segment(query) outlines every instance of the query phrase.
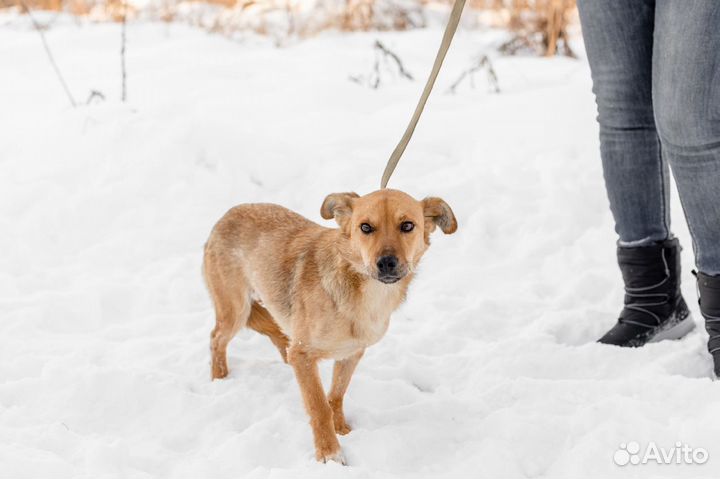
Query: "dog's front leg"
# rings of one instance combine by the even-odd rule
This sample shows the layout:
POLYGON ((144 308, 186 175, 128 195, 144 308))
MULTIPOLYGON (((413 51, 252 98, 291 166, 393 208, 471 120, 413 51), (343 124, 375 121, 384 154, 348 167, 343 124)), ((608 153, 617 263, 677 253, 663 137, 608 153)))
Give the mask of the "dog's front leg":
POLYGON ((334 428, 337 434, 344 435, 349 433, 351 429, 346 422, 343 409, 343 399, 348 387, 353 373, 360 359, 364 353, 364 349, 345 359, 335 362, 333 372, 333 379, 331 389, 328 397, 328 401, 333 413, 334 428))
POLYGON ((336 436, 333 421, 333 414, 323 389, 318 369, 318 359, 295 346, 291 346, 288 350, 288 362, 293 367, 303 398, 305 406, 310 417, 310 423, 313 431, 316 455, 318 461, 326 462, 331 459, 344 465, 346 464, 336 436))

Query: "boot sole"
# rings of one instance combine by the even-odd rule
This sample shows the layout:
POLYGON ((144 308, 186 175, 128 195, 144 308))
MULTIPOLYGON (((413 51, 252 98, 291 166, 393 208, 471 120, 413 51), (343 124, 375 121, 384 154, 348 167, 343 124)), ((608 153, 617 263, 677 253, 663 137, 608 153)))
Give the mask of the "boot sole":
POLYGON ((691 313, 688 313, 686 317, 674 324, 669 324, 664 328, 659 328, 652 332, 652 337, 646 342, 651 343, 658 342, 664 340, 674 340, 681 339, 693 330, 696 326, 691 313))

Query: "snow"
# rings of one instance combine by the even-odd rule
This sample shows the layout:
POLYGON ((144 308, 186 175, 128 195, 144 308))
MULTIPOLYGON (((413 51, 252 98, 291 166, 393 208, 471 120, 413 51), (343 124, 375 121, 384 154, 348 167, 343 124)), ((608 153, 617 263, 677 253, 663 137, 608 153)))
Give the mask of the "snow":
MULTIPOLYGON (((453 207, 461 226, 455 236, 436 234, 406 303, 393 317, 387 336, 366 352, 344 401, 352 432, 340 440, 350 466, 315 463, 310 428, 293 375, 267 339, 245 330, 229 345, 230 378, 210 382, 208 340, 214 314, 200 275, 202 246, 213 224, 229 207, 242 202, 276 202, 321 222, 318 210, 326 193, 353 190, 364 194, 377 188, 385 161, 408 121, 442 33, 437 28, 401 33, 326 34, 281 48, 257 37, 241 43, 176 24, 132 23, 128 30, 128 104, 119 103, 119 25, 56 21, 46 35, 74 95, 83 103, 91 89, 102 91, 108 100, 72 109, 54 76, 36 33, 17 17, 3 17, 0 30, 0 256, 0 477, 6 478, 212 478, 623 477, 717 477, 720 389, 713 381, 691 277, 691 245, 675 195, 674 228, 686 246, 684 290, 699 327, 684 340, 651 344, 641 349, 618 349, 593 342, 614 322, 623 293, 614 257, 614 234, 602 182, 589 74, 585 60, 492 56, 503 92, 494 95, 481 74, 452 95, 444 91, 480 54, 491 53, 502 35, 492 31, 459 31, 424 117, 390 184, 417 196, 440 195, 453 207), (705 465, 615 465, 612 459, 620 444, 632 441, 671 449, 677 441, 709 450, 705 465), (371 73, 376 37, 400 55, 416 82, 387 77, 377 91, 351 82, 348 77, 371 73)), ((321 367, 327 385, 331 364, 321 367)))

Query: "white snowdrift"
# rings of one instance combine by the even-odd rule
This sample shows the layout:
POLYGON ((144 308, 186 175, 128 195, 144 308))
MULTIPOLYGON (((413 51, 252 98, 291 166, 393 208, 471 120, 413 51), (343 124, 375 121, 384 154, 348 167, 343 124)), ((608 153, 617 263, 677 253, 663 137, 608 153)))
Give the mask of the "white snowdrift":
MULTIPOLYGON (((398 477, 717 477, 720 473, 720 388, 712 380, 702 327, 683 340, 632 350, 600 346, 593 341, 613 323, 623 294, 614 260, 614 236, 602 182, 589 74, 583 59, 494 58, 503 93, 489 94, 482 75, 452 96, 443 92, 477 55, 490 50, 494 34, 459 32, 427 111, 390 185, 420 197, 431 194, 445 198, 454 208, 461 226, 456 236, 436 236, 406 305, 393 318, 387 337, 367 352, 350 386, 345 407, 354 432, 341 439, 350 467, 314 462, 311 434, 292 373, 265 338, 245 331, 230 345, 231 375, 226 381, 210 382, 208 339, 214 316, 200 274, 201 248, 213 223, 234 203, 263 201, 280 203, 320 222, 318 209, 327 192, 352 190, 363 193, 376 189, 385 160, 406 124, 439 41, 440 30, 390 34, 330 34, 280 50, 262 41, 239 43, 176 25, 132 24, 128 33, 129 103, 119 104, 119 26, 58 24, 46 33, 74 94, 82 102, 92 88, 103 92, 109 101, 71 109, 54 77, 35 32, 16 22, 5 23, 0 34, 0 478, 398 477), (612 458, 620 444, 632 441, 671 449, 677 441, 709 450, 706 465, 614 465, 612 458), (347 80, 372 68, 375 37, 396 51, 419 81, 390 80, 374 91, 347 80)), ((676 206, 676 230, 686 247, 685 294, 695 304, 689 239, 676 206)))

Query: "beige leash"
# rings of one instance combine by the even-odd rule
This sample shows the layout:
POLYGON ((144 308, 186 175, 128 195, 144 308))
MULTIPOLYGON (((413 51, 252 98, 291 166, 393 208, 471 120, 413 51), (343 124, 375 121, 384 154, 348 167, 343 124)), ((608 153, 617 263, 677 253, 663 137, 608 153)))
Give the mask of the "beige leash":
POLYGON ((388 161, 382 177, 381 184, 382 189, 386 188, 388 182, 408 144, 412 136, 432 89, 459 23, 466 0, 455 0, 442 40, 430 74, 418 103, 408 126, 400 141, 392 153, 388 161))

